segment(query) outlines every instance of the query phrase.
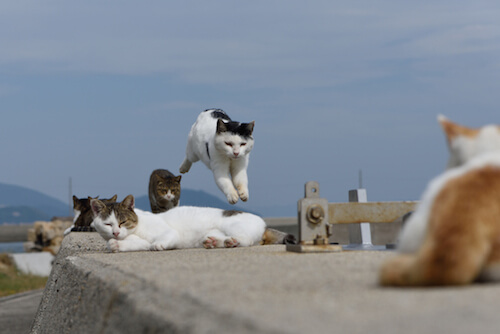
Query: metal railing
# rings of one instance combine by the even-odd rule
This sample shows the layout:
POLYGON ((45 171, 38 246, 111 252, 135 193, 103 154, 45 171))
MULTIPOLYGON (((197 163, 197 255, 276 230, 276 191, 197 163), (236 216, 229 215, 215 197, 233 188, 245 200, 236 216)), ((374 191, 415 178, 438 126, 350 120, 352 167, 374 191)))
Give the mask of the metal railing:
POLYGON ((371 228, 370 223, 386 223, 405 220, 416 207, 418 202, 414 201, 386 202, 367 202, 366 189, 350 190, 348 203, 328 203, 328 200, 320 197, 318 182, 310 181, 305 184, 305 197, 298 201, 298 245, 287 245, 287 250, 295 252, 314 252, 352 250, 369 250, 386 249, 386 246, 374 246, 371 241, 371 228), (354 224, 349 227, 349 245, 343 246, 330 244, 329 239, 333 233, 334 224, 354 224))

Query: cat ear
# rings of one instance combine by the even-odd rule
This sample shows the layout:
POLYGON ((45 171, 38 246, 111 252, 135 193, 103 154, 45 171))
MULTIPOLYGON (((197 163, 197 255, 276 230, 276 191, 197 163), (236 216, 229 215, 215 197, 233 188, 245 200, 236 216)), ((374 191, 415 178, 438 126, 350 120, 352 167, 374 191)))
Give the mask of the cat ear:
POLYGON ((159 182, 156 180, 161 180, 157 174, 155 173, 154 172, 151 176, 152 181, 157 182, 159 182))
POLYGON ((93 199, 89 197, 90 200, 90 204, 94 217, 97 217, 102 211, 106 206, 105 205, 103 202, 97 199, 93 199))
POLYGON ((73 197, 73 203, 75 207, 78 202, 78 199, 74 194, 73 197))
POLYGON ((225 132, 227 132, 227 128, 226 123, 223 122, 222 119, 218 119, 217 124, 216 133, 219 134, 225 132))
POLYGON ((246 126, 247 130, 250 134, 251 136, 252 134, 254 129, 255 121, 253 121, 249 123, 246 126))
POLYGON ((110 198, 109 202, 116 202, 117 198, 117 194, 116 194, 111 198, 110 198))
POLYGON ((451 121, 442 115, 438 115, 437 119, 441 126, 447 138, 449 144, 455 137, 459 136, 474 137, 480 131, 476 129, 467 128, 469 127, 462 126, 451 121))
POLYGON ((176 182, 180 182, 182 177, 182 175, 178 175, 180 176, 176 176, 175 179, 176 182))
POLYGON ((134 208, 135 203, 135 199, 134 199, 133 195, 128 195, 121 203, 121 205, 126 207, 128 209, 133 210, 134 208))

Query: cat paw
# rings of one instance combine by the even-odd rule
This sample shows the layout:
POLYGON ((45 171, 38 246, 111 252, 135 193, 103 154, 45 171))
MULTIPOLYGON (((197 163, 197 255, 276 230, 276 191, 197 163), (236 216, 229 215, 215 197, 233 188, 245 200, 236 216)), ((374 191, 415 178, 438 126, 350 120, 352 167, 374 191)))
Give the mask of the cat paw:
POLYGON ((379 284, 386 286, 400 286, 411 285, 410 282, 411 275, 410 274, 411 270, 409 269, 412 263, 413 258, 409 255, 398 255, 398 256, 391 258, 382 264, 380 271, 379 278, 379 284))
POLYGON ((228 238, 224 240, 224 247, 228 248, 232 248, 237 247, 241 244, 234 238, 228 238))
POLYGON ((188 172, 190 170, 192 163, 190 162, 186 159, 187 160, 184 160, 179 169, 179 172, 183 174, 188 172))
POLYGON ((217 247, 217 243, 218 243, 216 238, 214 237, 207 237, 203 242, 203 247, 207 249, 212 249, 217 247))
POLYGON ((247 188, 238 188, 238 192, 239 196, 240 199, 245 202, 247 201, 249 197, 249 193, 247 188))
POLYGON ((114 239, 110 239, 109 241, 108 239, 108 245, 107 245, 110 251, 114 252, 118 252, 119 250, 119 245, 118 240, 114 239))
POLYGON ((240 198, 237 192, 233 188, 233 191, 228 194, 227 195, 227 199, 230 204, 234 204, 238 202, 239 198, 240 198))
POLYGON ((150 250, 155 251, 159 251, 171 249, 171 248, 167 242, 156 242, 152 244, 150 250))

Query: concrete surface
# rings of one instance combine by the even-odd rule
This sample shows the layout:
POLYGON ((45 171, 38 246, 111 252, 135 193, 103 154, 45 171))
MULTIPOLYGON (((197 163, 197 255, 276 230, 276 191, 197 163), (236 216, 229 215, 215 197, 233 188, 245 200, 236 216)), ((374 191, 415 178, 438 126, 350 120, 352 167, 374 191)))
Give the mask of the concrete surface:
POLYGON ((500 284, 477 284, 465 287, 418 289, 380 288, 377 284, 377 273, 381 262, 393 254, 389 252, 347 252, 324 254, 309 254, 287 253, 282 245, 213 250, 195 249, 156 252, 106 253, 103 240, 95 233, 72 233, 64 239, 62 249, 56 259, 32 328, 32 333, 86 333, 358 333, 382 334, 397 333, 498 333, 500 329, 500 297, 500 284))
POLYGON ((25 274, 29 274, 46 277, 50 275, 52 267, 52 261, 54 260, 54 256, 47 252, 41 252, 37 253, 18 253, 10 254, 10 256, 18 270, 25 274))
POLYGON ((28 292, 17 294, 1 298, 0 299, 0 333, 19 334, 25 334, 29 332, 42 297, 43 290, 36 290, 28 292))

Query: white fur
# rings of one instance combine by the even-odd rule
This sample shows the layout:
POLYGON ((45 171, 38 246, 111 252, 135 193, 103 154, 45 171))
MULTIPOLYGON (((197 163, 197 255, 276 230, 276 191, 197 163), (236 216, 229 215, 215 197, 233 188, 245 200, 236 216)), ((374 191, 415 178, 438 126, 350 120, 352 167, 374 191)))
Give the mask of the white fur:
POLYGON ((266 227, 265 222, 258 216, 248 213, 241 213, 228 217, 223 217, 223 210, 214 208, 205 208, 184 206, 174 208, 166 212, 155 214, 136 209, 134 209, 138 217, 139 221, 136 228, 130 230, 119 226, 114 211, 104 222, 98 214, 92 224, 104 239, 108 241, 108 249, 115 251, 162 250, 184 248, 195 248, 204 247, 204 242, 215 240, 215 247, 224 247, 225 242, 233 246, 251 246, 260 242, 266 227))
MULTIPOLYGON (((162 197, 166 200, 170 202, 171 202, 175 199, 175 195, 172 193, 170 189, 169 189, 165 195, 162 197)), ((176 206, 179 206, 180 202, 179 200, 176 206)), ((173 208, 173 205, 172 206, 173 208)))
MULTIPOLYGON (((486 125, 486 126, 481 127, 476 137, 459 136, 452 138, 449 144, 450 156, 447 168, 450 169, 459 166, 484 153, 495 151, 500 151, 500 129, 495 125, 486 125)), ((438 118, 439 121, 447 121, 446 117, 439 115, 438 118)))
POLYGON ((240 197, 244 202, 249 198, 247 169, 249 160, 249 154, 253 147, 255 141, 251 138, 246 140, 239 136, 229 133, 216 134, 217 123, 217 119, 213 118, 210 111, 205 111, 200 114, 190 130, 186 150, 186 157, 180 167, 180 172, 185 173, 189 171, 192 164, 200 160, 213 172, 214 178, 217 185, 226 196, 229 203, 233 204, 237 202, 240 197), (208 146, 209 155, 207 153, 207 142, 208 146))
POLYGON ((484 167, 488 165, 500 167, 500 152, 489 152, 478 155, 467 163, 461 166, 446 171, 431 181, 423 195, 421 200, 416 210, 405 225, 399 237, 398 250, 403 253, 415 253, 421 246, 427 232, 427 225, 429 221, 429 216, 434 200, 437 195, 445 185, 450 180, 461 176, 475 169, 484 167))
POLYGON ((76 227, 75 226, 75 223, 79 217, 82 211, 74 209, 74 213, 73 224, 64 231, 63 235, 65 236, 71 232, 72 228, 76 227))

